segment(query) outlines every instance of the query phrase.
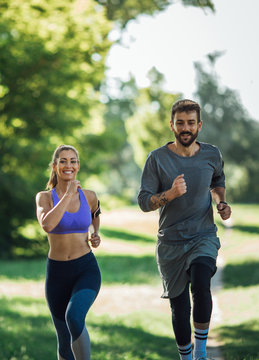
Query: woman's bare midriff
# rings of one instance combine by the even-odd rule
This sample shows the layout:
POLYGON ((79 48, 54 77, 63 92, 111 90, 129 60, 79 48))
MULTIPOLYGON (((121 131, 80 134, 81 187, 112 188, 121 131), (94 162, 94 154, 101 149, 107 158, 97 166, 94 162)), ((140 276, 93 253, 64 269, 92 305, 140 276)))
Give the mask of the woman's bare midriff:
POLYGON ((76 259, 90 252, 91 251, 90 247, 88 243, 88 233, 73 233, 71 234, 49 234, 48 237, 50 247, 48 257, 53 260, 62 261, 67 261, 71 260, 76 259))

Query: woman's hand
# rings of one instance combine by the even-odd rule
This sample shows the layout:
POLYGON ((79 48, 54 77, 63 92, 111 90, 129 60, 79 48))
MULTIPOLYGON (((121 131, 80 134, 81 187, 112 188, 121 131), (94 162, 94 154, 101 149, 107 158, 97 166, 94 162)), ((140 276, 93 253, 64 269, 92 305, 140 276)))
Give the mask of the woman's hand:
POLYGON ((81 188, 80 181, 76 180, 72 180, 68 186, 66 193, 66 195, 73 195, 77 193, 79 187, 80 188, 81 188))
POLYGON ((101 240, 99 235, 97 234, 99 233, 95 233, 95 232, 91 234, 91 237, 89 241, 90 241, 93 248, 97 248, 100 244, 101 240))

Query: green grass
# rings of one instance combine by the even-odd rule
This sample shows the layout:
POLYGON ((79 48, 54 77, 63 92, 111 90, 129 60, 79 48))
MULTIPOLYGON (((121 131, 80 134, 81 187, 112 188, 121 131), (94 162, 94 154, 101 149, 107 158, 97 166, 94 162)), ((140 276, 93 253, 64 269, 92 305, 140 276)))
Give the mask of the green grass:
POLYGON ((224 286, 218 297, 220 307, 223 312, 223 325, 217 328, 217 332, 220 339, 224 345, 222 348, 225 360, 259 360, 259 322, 258 318, 259 310, 259 230, 258 222, 259 216, 259 205, 235 205, 232 207, 233 227, 230 229, 226 229, 220 225, 219 230, 222 243, 222 247, 221 251, 224 257, 225 263, 223 275, 224 286))
MULTIPOLYGON (((147 360, 170 360, 177 357, 177 351, 173 346, 173 338, 167 335, 171 333, 171 327, 168 319, 164 314, 138 313, 134 313, 130 316, 124 317, 96 316, 90 312, 87 318, 87 327, 91 335, 92 359, 95 360, 120 360, 118 359, 138 360, 142 359, 147 360)), ((56 360, 56 338, 53 325, 44 299, 18 298, 0 298, 0 328, 1 360, 56 360)))
POLYGON ((158 360, 163 359, 167 360, 178 357, 177 351, 173 345, 173 338, 167 335, 171 333, 171 327, 168 331, 166 335, 153 330, 161 328, 164 329, 170 327, 168 319, 164 316, 159 316, 146 312, 141 313, 134 313, 126 317, 119 317, 111 318, 107 316, 91 319, 91 324, 93 337, 92 339, 93 359, 100 360, 126 359, 133 360, 141 359, 150 360, 158 360))
POLYGON ((121 283, 126 283, 131 285, 136 284, 136 285, 143 284, 155 285, 160 283, 160 278, 158 272, 157 267, 154 256, 150 255, 137 256, 123 255, 117 255, 119 256, 111 255, 97 255, 98 262, 101 270, 102 276, 102 281, 104 285, 111 285, 121 283))
MULTIPOLYGON (((259 206, 253 205, 233 205, 233 212, 234 225, 232 229, 227 229, 218 221, 219 234, 222 244, 221 252, 224 256, 225 266, 223 275, 224 281, 224 287, 218 296, 219 305, 223 313, 222 324, 215 329, 218 336, 223 343, 222 348, 225 360, 259 360, 259 322, 258 318, 259 310, 259 206)), ((93 360, 177 360, 178 356, 173 336, 170 317, 168 314, 148 312, 144 309, 140 313, 132 312, 124 316, 118 316, 110 314, 100 316, 90 311, 87 317, 87 326, 91 337, 93 360)), ((56 336, 49 312, 45 300, 25 297, 0 297, 0 360, 56 360, 56 336)), ((154 286, 160 283, 154 255, 150 253, 150 248, 155 245, 154 238, 122 229, 103 227, 101 236, 112 241, 120 241, 128 245, 137 245, 141 247, 141 254, 137 256, 129 254, 110 254, 101 251, 95 252, 102 272, 103 285, 117 285, 121 284, 154 286)), ((0 279, 2 283, 24 284, 29 281, 37 283, 45 281, 45 273, 46 259, 30 260, 0 261, 0 279)))
POLYGON ((29 298, 0 298, 0 344, 1 360, 14 360, 55 359, 53 352, 56 346, 55 333, 50 318, 49 313, 44 300, 41 300, 29 298))
POLYGON ((224 274, 223 278, 224 282, 224 288, 246 287, 255 286, 259 285, 259 260, 246 260, 242 262, 232 263, 227 263, 224 269, 224 274))
POLYGON ((258 360, 259 358, 258 340, 259 326, 259 322, 254 320, 252 321, 243 322, 237 325, 225 326, 219 329, 219 336, 223 339, 225 344, 223 349, 223 353, 226 360, 258 360))
MULTIPOLYGON (((161 282, 157 269, 155 258, 153 255, 131 256, 133 255, 114 255, 101 253, 96 255, 102 275, 102 285, 126 284, 135 285, 144 284, 155 285, 161 282)), ((45 274, 46 260, 30 260, 6 261, 0 260, 0 267, 1 271, 0 276, 0 281, 43 281, 45 278, 45 274)))
POLYGON ((136 243, 144 243, 155 244, 157 238, 153 236, 149 236, 145 234, 141 234, 124 230, 124 229, 113 228, 107 227, 102 227, 101 229, 101 233, 102 237, 107 238, 110 240, 116 240, 132 242, 136 243))
POLYGON ((36 260, 0 260, 0 281, 5 280, 19 281, 30 280, 38 281, 41 280, 45 280, 46 259, 38 259, 36 260))

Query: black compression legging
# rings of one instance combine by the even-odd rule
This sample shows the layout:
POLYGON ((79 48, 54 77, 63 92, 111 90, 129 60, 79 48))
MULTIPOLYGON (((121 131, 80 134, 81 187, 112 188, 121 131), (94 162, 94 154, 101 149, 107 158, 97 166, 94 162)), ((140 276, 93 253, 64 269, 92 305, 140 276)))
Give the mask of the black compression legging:
MULTIPOLYGON (((210 283, 213 272, 209 266, 201 263, 195 263, 190 266, 191 289, 193 301, 193 321, 199 323, 206 323, 210 321, 212 310, 212 299, 210 289, 210 283)), ((191 342, 191 332, 190 317, 191 309, 189 289, 189 284, 188 284, 182 294, 174 298, 170 298, 170 302, 172 313, 172 322, 176 340, 178 345, 185 345, 191 342)))
POLYGON ((76 259, 68 261, 58 261, 50 259, 47 260, 46 289, 46 296, 56 330, 58 342, 58 360, 90 359, 90 339, 85 324, 85 318, 88 311, 95 299, 99 291, 101 282, 100 271, 94 254, 91 252, 76 259))

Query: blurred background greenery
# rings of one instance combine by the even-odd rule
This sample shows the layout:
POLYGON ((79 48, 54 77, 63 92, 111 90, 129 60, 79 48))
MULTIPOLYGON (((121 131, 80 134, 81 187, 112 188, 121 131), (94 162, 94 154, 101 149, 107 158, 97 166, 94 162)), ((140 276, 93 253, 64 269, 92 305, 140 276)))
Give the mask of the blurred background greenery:
MULTIPOLYGON (((58 145, 64 143, 73 145, 79 150, 81 158, 81 169, 79 178, 85 187, 96 191, 104 207, 109 208, 120 205, 135 204, 142 169, 147 153, 173 139, 169 128, 170 108, 173 102, 183 95, 179 93, 169 93, 164 90, 164 76, 155 68, 149 69, 149 87, 139 89, 133 76, 128 82, 116 81, 116 97, 110 89, 105 75, 107 54, 114 43, 109 34, 115 27, 122 33, 127 23, 141 14, 153 14, 166 8, 172 2, 167 0, 140 1, 132 0, 86 0, 60 0, 56 1, 44 0, 1 0, 0 7, 0 194, 0 257, 31 257, 46 254, 46 240, 35 220, 35 194, 45 188, 49 172, 47 168, 53 152, 58 145)), ((204 63, 195 63, 197 79, 196 98, 202 106, 204 126, 199 139, 219 146, 225 160, 229 202, 259 202, 259 160, 257 151, 259 142, 259 123, 250 118, 245 108, 241 105, 238 93, 220 84, 215 69, 215 63, 221 54, 216 52, 209 55, 204 63)), ((182 4, 213 10, 215 5, 209 0, 181 0, 182 4)))

